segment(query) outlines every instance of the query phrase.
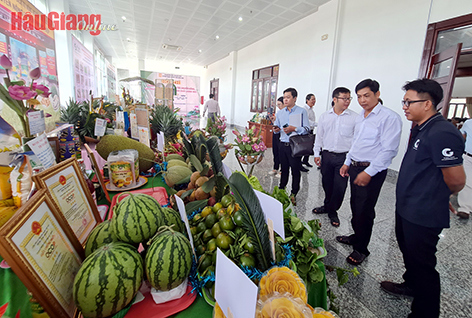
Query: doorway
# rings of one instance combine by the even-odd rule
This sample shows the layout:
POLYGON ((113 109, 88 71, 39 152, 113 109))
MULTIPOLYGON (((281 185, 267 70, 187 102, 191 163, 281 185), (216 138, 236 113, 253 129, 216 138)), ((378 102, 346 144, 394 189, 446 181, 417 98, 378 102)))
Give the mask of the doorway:
POLYGON ((435 79, 440 83, 444 91, 444 99, 439 108, 444 117, 454 122, 462 122, 471 117, 472 113, 472 14, 462 16, 442 21, 428 25, 419 76, 435 79))
POLYGON ((210 81, 210 94, 213 94, 216 101, 218 101, 219 89, 219 79, 214 79, 210 81))

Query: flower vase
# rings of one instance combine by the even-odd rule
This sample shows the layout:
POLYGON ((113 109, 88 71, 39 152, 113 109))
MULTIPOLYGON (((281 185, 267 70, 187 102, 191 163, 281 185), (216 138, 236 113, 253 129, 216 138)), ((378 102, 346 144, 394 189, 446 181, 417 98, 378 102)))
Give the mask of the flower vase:
POLYGON ((247 169, 249 172, 248 176, 251 176, 254 168, 256 164, 260 163, 262 161, 264 154, 265 153, 261 153, 256 155, 251 155, 237 156, 237 157, 239 163, 244 172, 244 170, 241 165, 241 163, 247 165, 247 169))

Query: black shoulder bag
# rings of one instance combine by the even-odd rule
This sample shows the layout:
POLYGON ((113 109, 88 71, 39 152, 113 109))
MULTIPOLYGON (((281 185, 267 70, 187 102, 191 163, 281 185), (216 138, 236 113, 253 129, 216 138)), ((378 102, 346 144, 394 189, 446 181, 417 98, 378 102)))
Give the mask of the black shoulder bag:
MULTIPOLYGON (((289 141, 291 149, 292 157, 298 157, 314 155, 313 149, 315 140, 315 135, 310 133, 303 135, 297 135, 290 137, 289 141)), ((303 128, 303 113, 302 118, 301 125, 303 128)))

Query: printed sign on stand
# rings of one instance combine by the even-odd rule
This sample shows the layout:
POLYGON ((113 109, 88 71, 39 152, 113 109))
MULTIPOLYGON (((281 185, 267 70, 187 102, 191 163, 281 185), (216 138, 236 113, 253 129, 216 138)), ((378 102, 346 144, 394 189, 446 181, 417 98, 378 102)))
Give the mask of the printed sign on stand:
POLYGON ((35 111, 29 112, 27 113, 30 132, 31 135, 35 135, 39 133, 43 133, 46 129, 44 113, 43 109, 39 111, 35 111))
POLYGON ((56 163, 55 161, 56 157, 53 151, 45 134, 43 134, 28 142, 27 143, 36 156, 41 162, 44 168, 48 168, 52 166, 56 163))
POLYGON ((137 117, 135 113, 130 113, 130 119, 131 137, 134 139, 139 139, 139 134, 137 121, 137 117))
POLYGON ((95 124, 94 135, 98 137, 104 135, 106 130, 107 125, 107 121, 104 119, 96 118, 95 124))

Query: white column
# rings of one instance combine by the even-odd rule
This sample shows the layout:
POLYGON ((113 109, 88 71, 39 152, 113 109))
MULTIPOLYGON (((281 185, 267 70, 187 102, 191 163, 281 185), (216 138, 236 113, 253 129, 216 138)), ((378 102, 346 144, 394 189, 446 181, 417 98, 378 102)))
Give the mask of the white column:
MULTIPOLYGON (((54 30, 55 37, 56 59, 57 67, 60 102, 62 106, 65 106, 70 97, 74 97, 74 95, 73 67, 71 35, 70 31, 60 31, 54 30)), ((61 13, 63 11, 66 15, 70 13, 68 0, 49 0, 49 10, 61 13)))

